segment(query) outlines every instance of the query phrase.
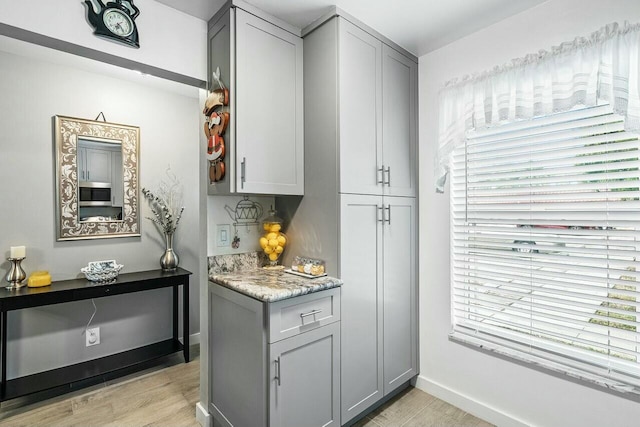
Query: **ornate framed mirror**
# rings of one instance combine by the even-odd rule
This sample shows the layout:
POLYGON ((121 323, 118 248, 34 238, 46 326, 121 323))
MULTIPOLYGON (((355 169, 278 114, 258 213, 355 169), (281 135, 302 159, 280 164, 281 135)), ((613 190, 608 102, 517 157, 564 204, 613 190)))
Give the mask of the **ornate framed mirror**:
POLYGON ((55 134, 57 241, 87 239, 140 236, 139 199, 139 139, 140 131, 138 127, 55 115, 54 120, 55 134))

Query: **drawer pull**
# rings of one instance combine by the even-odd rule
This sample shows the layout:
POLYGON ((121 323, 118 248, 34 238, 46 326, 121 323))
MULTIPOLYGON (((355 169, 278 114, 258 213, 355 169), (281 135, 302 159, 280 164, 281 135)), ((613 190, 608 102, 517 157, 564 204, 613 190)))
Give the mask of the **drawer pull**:
POLYGON ((303 321, 305 319, 303 318, 310 316, 314 316, 315 318, 315 315, 320 313, 324 310, 320 309, 316 309, 318 310, 313 310, 307 313, 301 313, 300 316, 303 321))

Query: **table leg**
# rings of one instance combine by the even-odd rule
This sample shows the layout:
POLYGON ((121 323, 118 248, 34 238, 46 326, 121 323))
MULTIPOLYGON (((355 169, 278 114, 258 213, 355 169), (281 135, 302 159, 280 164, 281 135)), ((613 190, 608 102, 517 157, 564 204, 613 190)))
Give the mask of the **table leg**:
POLYGON ((186 363, 190 362, 189 345, 189 278, 190 277, 186 276, 185 281, 182 286, 183 286, 183 351, 185 362, 186 363))
POLYGON ((1 320, 0 318, 1 328, 1 334, 2 334, 0 342, 1 350, 0 349, 1 365, 1 370, 0 374, 1 378, 0 397, 0 401, 4 401, 6 394, 7 372, 7 323, 8 315, 7 311, 2 311, 1 320))
POLYGON ((174 284, 172 288, 173 294, 173 300, 172 298, 173 304, 173 338, 176 342, 179 339, 178 330, 179 332, 178 321, 179 316, 178 311, 178 284, 174 284))

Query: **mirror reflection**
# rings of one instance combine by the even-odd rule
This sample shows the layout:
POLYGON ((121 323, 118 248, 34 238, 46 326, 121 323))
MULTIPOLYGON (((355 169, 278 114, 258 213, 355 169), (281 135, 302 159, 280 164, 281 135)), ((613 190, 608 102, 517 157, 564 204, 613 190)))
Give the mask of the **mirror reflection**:
POLYGON ((55 116, 57 227, 57 237, 59 241, 68 240, 140 236, 139 199, 138 195, 139 127, 61 116, 55 116))
POLYGON ((118 221, 122 220, 122 214, 124 199, 122 156, 121 144, 117 142, 105 142, 84 138, 78 138, 77 154, 79 207, 78 212, 80 222, 90 221, 88 222, 118 221))

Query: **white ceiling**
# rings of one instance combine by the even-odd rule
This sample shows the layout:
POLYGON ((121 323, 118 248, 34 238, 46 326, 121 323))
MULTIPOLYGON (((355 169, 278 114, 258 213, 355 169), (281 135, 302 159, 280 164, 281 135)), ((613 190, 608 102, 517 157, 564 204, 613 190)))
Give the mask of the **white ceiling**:
MULTIPOLYGON (((420 56, 515 14, 549 0, 313 0, 247 0, 247 2, 299 28, 303 28, 324 14, 330 6, 335 5, 349 13, 414 54, 420 56)), ((207 21, 224 4, 225 0, 156 0, 162 3, 207 21)))

